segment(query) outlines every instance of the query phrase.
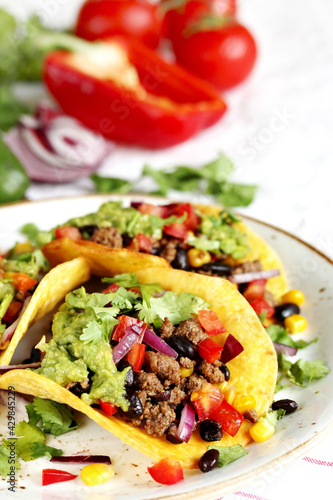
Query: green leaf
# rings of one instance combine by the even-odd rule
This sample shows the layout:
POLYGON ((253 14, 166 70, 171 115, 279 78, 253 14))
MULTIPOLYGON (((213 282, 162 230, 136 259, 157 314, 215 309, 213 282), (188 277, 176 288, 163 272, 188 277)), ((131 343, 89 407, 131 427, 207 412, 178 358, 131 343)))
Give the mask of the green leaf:
POLYGON ((134 183, 120 178, 104 177, 94 173, 90 175, 90 179, 94 182, 97 192, 102 193, 118 193, 125 194, 131 191, 133 187, 134 183))
POLYGON ((118 307, 123 310, 131 310, 136 303, 140 297, 138 294, 121 286, 115 293, 115 296, 113 300, 112 299, 112 304, 118 307))
POLYGON ((102 311, 94 321, 90 321, 87 325, 82 331, 83 332, 80 336, 80 340, 90 344, 97 344, 103 341, 109 342, 112 331, 115 325, 120 322, 115 318, 105 312, 104 314, 102 311))
POLYGON ((113 300, 115 294, 111 292, 112 293, 94 293, 90 294, 86 292, 85 288, 83 286, 66 295, 66 302, 69 308, 85 309, 90 308, 99 308, 104 307, 113 300))
POLYGON ((184 292, 178 295, 174 292, 170 291, 166 291, 162 297, 154 298, 150 298, 150 308, 154 314, 162 320, 167 316, 173 324, 177 324, 185 320, 190 318, 193 314, 197 314, 199 310, 210 308, 211 306, 199 297, 184 292))
POLYGON ((215 449, 219 451, 219 458, 217 464, 218 467, 223 467, 232 462, 248 454, 247 450, 245 450, 240 444, 229 447, 225 446, 219 447, 221 446, 210 446, 209 445, 208 450, 213 449, 215 449))
POLYGON ((5 441, 1 444, 0 449, 0 474, 3 478, 7 478, 7 475, 11 474, 15 471, 20 470, 21 466, 17 459, 17 454, 12 452, 12 448, 8 448, 9 445, 13 445, 14 439, 9 441, 5 441))
POLYGON ((231 175, 235 169, 233 162, 224 154, 220 154, 217 159, 205 165, 200 169, 200 173, 201 177, 216 183, 224 183, 231 175))
POLYGON ((40 443, 45 444, 46 438, 44 432, 36 426, 32 424, 25 421, 23 421, 16 424, 15 429, 15 433, 18 438, 16 441, 16 449, 18 456, 25 461, 33 460, 32 451, 32 447, 33 443, 40 443))
MULTIPOLYGON (((19 102, 13 94, 9 87, 5 85, 0 85, 0 107, 1 111, 0 116, 0 130, 4 131, 8 131, 9 129, 17 124, 21 116, 29 111, 27 107, 19 102)), ((0 42, 1 40, 1 28, 0 26, 0 42)), ((0 25, 1 23, 1 15, 0 17, 0 25)))
POLYGON ((38 246, 42 246, 52 241, 54 237, 53 232, 51 231, 40 231, 36 225, 32 223, 27 223, 21 228, 20 232, 27 237, 30 242, 34 245, 38 246))
POLYGON ((0 186, 0 203, 6 203, 20 200, 24 197, 26 190, 31 183, 25 170, 17 158, 12 153, 6 144, 0 139, 0 177, 1 181, 0 186))
POLYGON ((304 387, 310 384, 312 380, 316 379, 320 379, 326 376, 329 372, 329 370, 322 359, 318 359, 313 361, 308 361, 300 359, 290 367, 289 374, 289 378, 292 383, 296 385, 304 387))
POLYGON ((258 188, 256 185, 248 185, 236 183, 225 182, 220 193, 221 194, 217 194, 216 198, 223 206, 228 207, 233 207, 242 206, 246 207, 252 203, 258 188))
POLYGON ((38 397, 34 399, 32 404, 27 405, 27 409, 29 417, 29 422, 36 422, 37 415, 39 417, 38 424, 41 430, 46 433, 53 434, 55 437, 77 428, 80 425, 76 423, 72 412, 68 409, 67 405, 48 400, 42 399, 38 397))
POLYGON ((51 459, 52 457, 57 456, 61 456, 64 452, 60 449, 56 449, 58 448, 51 447, 39 442, 34 442, 31 447, 31 453, 32 459, 36 459, 45 456, 51 459))
POLYGON ((317 338, 309 342, 303 340, 295 341, 290 335, 288 330, 281 325, 275 324, 267 326, 266 331, 269 335, 272 341, 292 347, 299 349, 304 348, 313 343, 317 342, 317 338))
POLYGON ((123 274, 117 275, 112 278, 103 278, 102 281, 109 283, 116 283, 120 286, 126 288, 138 288, 142 293, 143 291, 148 294, 152 295, 155 293, 161 293, 162 289, 161 285, 157 284, 157 283, 143 284, 139 282, 135 273, 125 273, 123 274))
POLYGON ((264 418, 272 425, 275 427, 276 427, 277 423, 277 421, 283 418, 285 414, 285 410, 281 409, 278 410, 267 412, 264 418))

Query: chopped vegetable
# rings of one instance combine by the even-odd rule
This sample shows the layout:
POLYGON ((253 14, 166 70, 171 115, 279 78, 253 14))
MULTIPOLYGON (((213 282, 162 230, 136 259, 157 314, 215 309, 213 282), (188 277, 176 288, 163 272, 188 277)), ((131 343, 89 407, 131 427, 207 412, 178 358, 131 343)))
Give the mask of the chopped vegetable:
POLYGON ((144 333, 143 341, 152 347, 157 351, 161 353, 171 357, 175 359, 178 357, 178 353, 173 349, 163 340, 157 335, 155 333, 148 329, 146 329, 144 333))
POLYGON ((110 402, 105 402, 107 401, 100 400, 99 403, 103 412, 109 416, 113 416, 118 410, 117 406, 110 402))
POLYGON ((217 446, 209 446, 209 449, 215 449, 219 451, 219 457, 217 465, 219 467, 223 467, 232 462, 248 454, 247 450, 246 450, 240 445, 235 445, 230 447, 224 446, 223 447, 217 446))
POLYGON ((200 324, 207 334, 211 335, 215 335, 226 332, 226 330, 223 325, 221 321, 218 317, 215 311, 209 310, 199 310, 198 313, 198 319, 200 324))
POLYGON ((242 345, 233 335, 229 334, 223 347, 221 358, 222 363, 226 364, 237 356, 245 349, 242 345))
POLYGON ((99 455, 93 455, 89 453, 87 454, 77 454, 70 456, 59 456, 51 458, 50 462, 69 463, 100 463, 111 464, 111 461, 109 456, 99 455))
POLYGON ((137 326, 138 331, 134 330, 135 325, 126 328, 124 336, 120 340, 118 344, 113 348, 112 354, 114 363, 117 364, 130 350, 136 342, 138 342, 140 334, 143 330, 137 326))
POLYGON ((243 415, 239 412, 224 399, 219 407, 218 407, 211 413, 210 418, 222 424, 222 431, 228 434, 233 437, 236 435, 243 421, 243 415))
POLYGON ((223 395, 219 389, 213 385, 209 383, 207 383, 198 391, 193 392, 191 395, 191 402, 195 409, 198 416, 200 422, 208 418, 212 418, 211 416, 216 409, 219 408, 223 400, 223 395))
POLYGON ((195 412, 190 404, 186 404, 181 412, 181 416, 177 432, 177 437, 181 440, 187 443, 190 439, 195 425, 195 412))
POLYGON ((133 345, 128 354, 126 360, 130 363, 132 367, 135 372, 140 371, 141 368, 144 360, 146 346, 144 344, 140 344, 139 341, 137 343, 133 345))
POLYGON ((20 161, 14 156, 8 147, 0 137, 0 176, 1 180, 0 189, 0 204, 21 200, 24 196, 26 191, 30 184, 28 176, 20 161))
POLYGON ((183 472, 179 461, 168 458, 164 458, 152 466, 147 468, 148 472, 154 480, 160 484, 169 485, 175 484, 184 479, 183 472))
POLYGON ((307 321, 305 317, 299 314, 294 314, 292 315, 287 317, 284 321, 285 326, 289 331, 291 333, 298 333, 306 329, 307 327, 307 321))
POLYGON ((221 357, 221 354, 224 348, 210 338, 206 338, 199 343, 198 346, 199 355, 204 359, 210 363, 212 363, 221 357))
MULTIPOLYGON (((9 86, 5 85, 0 85, 0 106, 1 110, 0 119, 0 130, 5 131, 9 130, 12 126, 16 125, 20 118, 23 114, 28 112, 28 108, 17 100, 13 94, 9 86)), ((0 20, 2 12, 0 9, 0 20)), ((0 52, 1 54, 1 47, 0 52)))
POLYGON ((283 303, 288 302, 294 303, 300 306, 302 305, 305 299, 303 292, 299 290, 295 289, 292 289, 282 296, 282 301, 283 303))
POLYGON ((111 466, 104 463, 96 463, 94 464, 90 464, 84 467, 83 468, 80 473, 80 477, 84 483, 90 486, 95 486, 104 483, 110 479, 115 475, 114 470, 111 466))
POLYGON ((271 269, 269 270, 264 270, 255 272, 239 273, 233 274, 229 279, 233 282, 237 284, 245 283, 249 283, 255 280, 265 280, 279 275, 281 270, 277 269, 271 269))
POLYGON ((247 410, 256 408, 256 402, 254 397, 250 395, 246 395, 248 396, 242 396, 234 400, 233 405, 236 410, 242 414, 244 414, 247 410))
POLYGON ((66 471, 55 469, 43 469, 42 474, 42 485, 44 486, 55 483, 69 481, 74 479, 79 475, 75 475, 70 473, 66 471))

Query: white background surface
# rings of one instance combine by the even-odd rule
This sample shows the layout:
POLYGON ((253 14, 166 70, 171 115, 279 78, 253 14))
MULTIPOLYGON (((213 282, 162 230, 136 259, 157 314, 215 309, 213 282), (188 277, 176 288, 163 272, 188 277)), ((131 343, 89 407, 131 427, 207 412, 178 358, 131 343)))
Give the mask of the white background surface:
MULTIPOLYGON (((157 168, 180 164, 199 165, 216 157, 219 152, 225 152, 235 161, 237 170, 232 180, 258 184, 260 188, 255 202, 243 212, 287 230, 309 242, 333 258, 332 200, 333 168, 333 0, 244 0, 239 3, 239 18, 253 31, 258 44, 259 58, 251 77, 242 85, 224 94, 229 110, 219 123, 188 142, 167 150, 154 152, 132 148, 119 147, 101 169, 100 174, 137 178, 145 161, 157 168)), ((298 498, 330 498, 329 492, 325 493, 324 486, 332 476, 332 438, 313 451, 310 458, 325 462, 320 465, 301 460, 284 470, 282 478, 272 475, 262 484, 223 498, 255 498, 259 500, 292 497, 290 488, 293 484, 298 498)), ((22 16, 29 11, 37 11, 51 25, 69 25, 75 17, 80 0, 0 0, 0 5, 4 5, 22 16)), ((88 179, 76 183, 58 186, 36 184, 29 187, 28 198, 33 199, 90 192, 94 188, 88 179)), ((301 262, 297 272, 305 274, 306 270, 301 262)))

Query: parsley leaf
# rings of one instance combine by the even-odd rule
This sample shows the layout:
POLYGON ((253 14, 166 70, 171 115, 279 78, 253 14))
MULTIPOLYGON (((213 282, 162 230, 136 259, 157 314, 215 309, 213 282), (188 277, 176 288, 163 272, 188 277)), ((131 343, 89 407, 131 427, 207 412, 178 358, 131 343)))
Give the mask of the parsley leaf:
POLYGON ((295 341, 290 335, 288 330, 281 325, 275 324, 267 326, 266 331, 269 335, 272 341, 292 347, 299 349, 304 348, 313 343, 317 342, 317 338, 309 342, 303 340, 295 341))
POLYGON ((13 454, 7 445, 12 445, 14 442, 14 440, 9 441, 11 442, 7 441, 2 443, 0 447, 0 473, 3 477, 7 477, 8 474, 13 473, 13 469, 18 470, 22 467, 17 460, 17 453, 13 454))
POLYGON ((32 459, 36 459, 45 456, 51 459, 52 457, 57 456, 61 456, 64 452, 60 449, 56 449, 58 448, 51 447, 39 442, 34 442, 31 447, 31 455, 32 459))
POLYGON ((281 380, 286 377, 292 384, 303 387, 308 386, 313 379, 321 379, 329 373, 329 370, 322 359, 319 359, 311 361, 300 359, 294 363, 287 360, 284 354, 280 353, 278 356, 278 362, 281 373, 278 382, 278 386, 281 387, 281 380))
POLYGON ((245 450, 240 444, 229 447, 225 446, 209 446, 207 450, 214 449, 219 450, 219 458, 217 464, 218 467, 223 467, 232 462, 248 454, 247 450, 245 450))
POLYGON ((97 192, 104 193, 109 193, 111 192, 125 194, 131 191, 134 183, 128 181, 123 179, 111 177, 107 177, 101 176, 93 172, 90 177, 95 184, 97 192))
POLYGON ((16 441, 16 451, 19 457, 25 461, 33 460, 32 451, 32 447, 34 443, 38 443, 45 444, 46 438, 44 432, 35 425, 32 424, 25 421, 23 421, 16 424, 15 429, 15 433, 18 438, 16 441))
POLYGON ((191 294, 184 292, 178 295, 174 292, 170 291, 166 291, 162 297, 154 298, 150 298, 150 308, 152 312, 162 320, 167 316, 173 324, 177 324, 191 317, 193 313, 197 314, 199 310, 208 308, 211 306, 200 298, 191 294))
POLYGON ((142 294, 144 292, 152 296, 155 293, 160 293, 162 290, 162 286, 156 283, 143 284, 139 282, 135 273, 125 273, 123 274, 117 275, 112 278, 103 278, 102 281, 109 283, 116 283, 122 287, 127 288, 138 288, 142 294))
POLYGON ((103 340, 109 342, 111 333, 115 325, 119 323, 117 319, 108 314, 106 308, 105 311, 98 314, 97 318, 89 322, 86 327, 84 327, 80 336, 80 340, 84 341, 86 343, 97 344, 103 340))
POLYGON ((73 308, 83 309, 92 308, 102 308, 112 301, 115 295, 114 293, 92 293, 88 294, 83 286, 67 294, 65 299, 68 307, 73 308))
POLYGON ((30 424, 39 425, 40 431, 58 436, 68 432, 77 428, 80 424, 75 422, 73 414, 66 405, 49 400, 45 400, 37 397, 38 398, 34 398, 33 403, 28 404, 26 407, 28 414, 30 424))

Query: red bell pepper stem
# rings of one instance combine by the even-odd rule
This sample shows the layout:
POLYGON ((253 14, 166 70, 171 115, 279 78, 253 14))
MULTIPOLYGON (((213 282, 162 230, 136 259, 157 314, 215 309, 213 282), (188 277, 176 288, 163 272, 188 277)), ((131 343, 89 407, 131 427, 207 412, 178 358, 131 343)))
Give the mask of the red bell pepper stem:
POLYGON ((155 149, 168 147, 183 141, 219 120, 226 109, 226 105, 217 92, 208 84, 175 64, 167 63, 155 52, 136 41, 119 37, 112 37, 105 43, 91 43, 87 57, 82 57, 82 63, 77 63, 76 55, 70 52, 58 51, 49 53, 45 60, 44 79, 49 90, 65 112, 81 121, 88 127, 108 138, 155 149), (121 48, 139 77, 140 83, 126 86, 113 79, 112 72, 119 74, 119 69, 111 67, 103 61, 103 66, 99 63, 101 46, 103 50, 113 44, 121 48), (105 65, 109 71, 106 77, 100 75, 105 70, 105 65), (96 65, 100 64, 101 71, 95 71, 96 65))

